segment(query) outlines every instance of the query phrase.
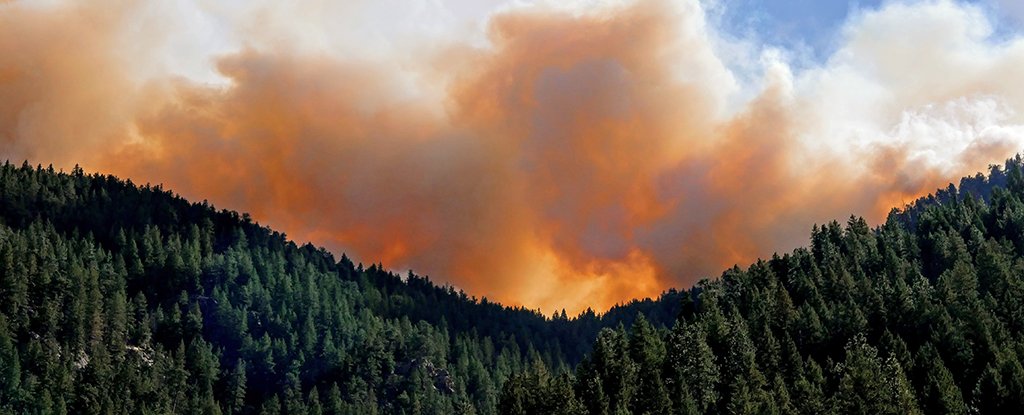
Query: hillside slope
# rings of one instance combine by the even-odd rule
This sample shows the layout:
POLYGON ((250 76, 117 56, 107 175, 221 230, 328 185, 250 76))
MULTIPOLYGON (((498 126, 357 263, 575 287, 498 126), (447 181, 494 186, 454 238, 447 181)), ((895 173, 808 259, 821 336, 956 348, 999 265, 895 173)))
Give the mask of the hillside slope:
POLYGON ((493 413, 503 379, 536 358, 553 367, 573 367, 587 351, 599 328, 634 315, 623 310, 600 318, 591 311, 571 320, 562 315, 550 320, 534 311, 482 301, 414 274, 401 277, 372 264, 369 268, 310 245, 298 246, 281 234, 253 223, 249 217, 187 201, 158 187, 140 186, 108 176, 86 175, 78 168, 68 174, 37 167, 6 164, 0 167, 0 364, 0 412, 119 413, 214 412, 243 413, 320 408, 329 413, 493 413))
POLYGON ((0 413, 589 413, 879 413, 997 411, 1024 405, 1024 371, 1021 367, 1024 317, 1024 184, 1019 157, 985 176, 974 176, 893 213, 886 224, 871 230, 861 218, 814 228, 809 248, 728 271, 687 291, 670 290, 657 299, 635 301, 598 315, 544 317, 537 312, 479 300, 415 274, 397 276, 378 265, 364 266, 311 245, 299 246, 242 215, 187 201, 158 187, 140 186, 113 177, 7 164, 0 166, 0 413))
POLYGON ((629 331, 605 329, 599 335, 592 354, 571 375, 556 375, 541 363, 513 376, 504 388, 499 406, 505 414, 559 413, 563 414, 660 413, 799 414, 991 414, 1018 413, 1024 406, 1024 183, 1020 156, 992 169, 989 176, 966 177, 959 188, 951 186, 890 215, 886 223, 872 230, 862 218, 852 218, 844 225, 834 222, 813 229, 810 246, 725 272, 720 279, 699 283, 695 305, 685 308, 671 330, 658 330, 641 319, 629 331))

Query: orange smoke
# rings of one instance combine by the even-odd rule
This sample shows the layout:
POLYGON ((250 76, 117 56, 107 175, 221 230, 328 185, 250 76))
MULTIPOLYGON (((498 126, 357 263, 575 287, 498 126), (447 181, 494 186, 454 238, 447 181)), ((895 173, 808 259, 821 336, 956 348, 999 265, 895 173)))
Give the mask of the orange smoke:
MULTIPOLYGON (((393 70, 377 64, 271 46, 247 48, 217 60, 216 67, 228 85, 208 85, 181 78, 134 79, 131 56, 125 56, 122 33, 131 12, 108 13, 70 5, 43 11, 15 3, 0 6, 0 156, 68 166, 74 164, 142 181, 160 182, 188 197, 243 211, 300 241, 311 240, 366 262, 381 262, 393 269, 410 268, 492 300, 551 310, 605 309, 616 303, 691 284, 729 266, 802 244, 811 224, 856 213, 879 221, 887 211, 960 175, 917 161, 900 145, 874 147, 841 156, 825 154, 808 164, 803 140, 810 130, 802 116, 808 103, 795 94, 790 73, 770 68, 758 96, 731 113, 723 109, 729 74, 713 51, 696 2, 681 8, 661 1, 641 1, 593 13, 573 13, 543 8, 505 11, 490 18, 486 49, 456 44, 441 48, 416 71, 418 80, 444 92, 440 98, 405 93, 393 70)), ((957 165, 979 168, 1016 150, 1009 144, 981 148, 957 165)))

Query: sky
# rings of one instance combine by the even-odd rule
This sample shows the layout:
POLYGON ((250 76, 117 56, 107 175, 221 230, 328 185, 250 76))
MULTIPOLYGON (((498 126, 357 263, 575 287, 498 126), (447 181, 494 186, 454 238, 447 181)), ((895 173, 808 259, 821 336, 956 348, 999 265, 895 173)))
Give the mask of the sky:
POLYGON ((598 309, 717 276, 725 269, 807 244, 812 225, 857 215, 879 225, 891 209, 1008 158, 1024 148, 1024 38, 1020 34, 1024 13, 1018 1, 914 1, 584 0, 170 1, 102 0, 93 1, 0 1, 0 159, 100 172, 164 186, 188 198, 244 212, 301 243, 310 241, 365 263, 379 263, 402 274, 410 269, 479 297, 545 311, 598 309))
MULTIPOLYGON (((838 1, 834 0, 716 0, 707 3, 722 30, 732 36, 749 38, 805 54, 808 59, 815 60, 827 59, 841 41, 840 30, 849 17, 865 11, 875 10, 887 3, 879 0, 838 1)), ((970 0, 961 3, 979 6, 996 27, 997 34, 1007 36, 1016 33, 1024 22, 1024 3, 1016 0, 970 0)))

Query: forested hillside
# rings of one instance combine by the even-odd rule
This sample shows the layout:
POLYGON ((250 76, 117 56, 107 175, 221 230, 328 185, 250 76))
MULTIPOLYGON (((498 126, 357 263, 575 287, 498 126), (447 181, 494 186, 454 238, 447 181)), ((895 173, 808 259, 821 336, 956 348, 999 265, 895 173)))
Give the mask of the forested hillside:
POLYGON ((1024 406, 1024 192, 1020 157, 1009 161, 1005 168, 993 167, 989 176, 974 176, 892 214, 884 225, 872 230, 862 218, 850 218, 844 226, 834 222, 813 229, 810 246, 741 268, 728 269, 719 279, 698 284, 696 301, 685 307, 671 330, 659 330, 641 319, 629 330, 601 330, 592 354, 569 376, 538 363, 514 375, 503 389, 500 405, 503 414, 693 414, 716 413, 739 414, 1017 414, 1024 406))
POLYGON ((654 312, 671 325, 677 302, 637 302, 599 317, 589 311, 571 320, 562 312, 548 319, 536 312, 479 300, 411 273, 400 277, 376 265, 364 266, 310 245, 298 246, 279 233, 253 223, 249 217, 186 201, 158 187, 140 186, 108 176, 86 175, 78 168, 68 174, 38 167, 4 164, 0 174, 0 413, 481 413, 494 413, 504 379, 536 359, 553 368, 572 368, 583 357, 600 327, 633 320, 635 308, 654 312))
POLYGON ((0 413, 107 413, 428 414, 895 413, 1004 413, 1024 406, 1024 183, 1019 157, 983 176, 974 176, 889 216, 888 222, 872 230, 862 218, 815 227, 809 247, 727 271, 690 289, 617 307, 603 315, 553 316, 479 300, 415 274, 395 275, 380 265, 365 266, 310 245, 300 246, 242 215, 187 201, 158 187, 140 186, 113 177, 7 164, 0 167, 0 413))

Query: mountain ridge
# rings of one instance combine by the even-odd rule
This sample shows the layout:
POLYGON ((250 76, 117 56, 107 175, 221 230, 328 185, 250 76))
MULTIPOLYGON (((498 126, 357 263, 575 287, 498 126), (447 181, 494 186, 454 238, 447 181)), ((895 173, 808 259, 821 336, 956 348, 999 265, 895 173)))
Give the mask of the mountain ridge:
MULTIPOLYGON (((911 259, 888 268, 869 262, 847 270, 842 258, 838 269, 861 276, 864 267, 903 275, 918 264, 927 281, 937 281, 950 266, 928 251, 934 247, 905 239, 952 226, 934 217, 947 209, 977 214, 993 200, 1007 204, 1023 186, 1020 155, 984 175, 974 175, 891 213, 886 223, 873 229, 862 219, 851 217, 844 228, 834 221, 813 230, 809 247, 755 262, 747 271, 736 266, 687 290, 669 289, 656 299, 633 300, 599 315, 590 310, 572 318, 559 313, 550 318, 535 311, 478 299, 410 272, 405 278, 376 264, 365 267, 310 244, 296 245, 283 234, 255 223, 249 216, 188 201, 159 186, 136 186, 130 181, 74 169, 69 173, 7 162, 0 169, 0 296, 0 359, 6 371, 0 378, 0 412, 117 412, 294 413, 304 412, 347 413, 487 413, 584 412, 663 410, 725 410, 735 402, 731 384, 715 383, 717 389, 699 397, 678 389, 682 378, 665 359, 713 303, 732 304, 726 322, 703 328, 713 353, 733 341, 736 330, 714 328, 745 326, 752 303, 741 287, 760 284, 749 275, 787 275, 789 268, 813 270, 833 255, 844 258, 848 235, 876 244, 888 235, 903 235, 898 256, 911 259), (627 373, 656 371, 664 389, 674 387, 672 396, 663 400, 657 386, 642 384, 643 393, 609 389, 597 398, 587 382, 612 383, 601 356, 617 356, 627 373), (130 385, 122 394, 110 394, 114 385, 130 385), (554 406, 545 396, 571 407, 554 406)), ((853 332, 828 327, 820 344, 827 352, 800 359, 838 358, 843 348, 854 347, 868 355, 879 339, 876 333, 856 344, 853 332)), ((800 308, 831 283, 797 280, 778 280, 800 308)), ((868 320, 858 303, 845 299, 852 321, 868 320)), ((819 297, 810 307, 826 317, 831 313, 819 297)), ((767 379, 753 389, 781 388, 767 379)), ((753 368, 772 372, 760 362, 753 368)))

